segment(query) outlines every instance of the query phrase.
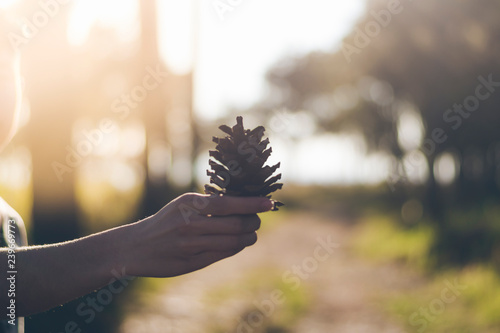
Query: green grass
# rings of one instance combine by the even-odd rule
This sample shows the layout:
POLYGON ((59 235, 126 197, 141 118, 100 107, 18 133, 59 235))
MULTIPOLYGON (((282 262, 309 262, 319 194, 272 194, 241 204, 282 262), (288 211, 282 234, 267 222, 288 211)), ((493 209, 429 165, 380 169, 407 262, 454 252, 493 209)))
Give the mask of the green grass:
POLYGON ((432 243, 434 238, 433 229, 425 224, 421 224, 409 229, 403 229, 398 226, 391 217, 380 215, 367 218, 358 229, 357 237, 355 238, 354 245, 356 252, 361 255, 379 263, 395 261, 402 262, 422 268, 428 264, 429 254, 432 243))
POLYGON ((302 286, 296 289, 285 283, 282 278, 282 272, 273 268, 260 268, 244 278, 232 284, 219 287, 211 291, 203 301, 211 307, 224 308, 236 300, 240 302, 239 312, 232 321, 215 323, 213 327, 207 328, 207 332, 220 332, 237 331, 242 322, 250 323, 254 315, 264 319, 262 325, 249 325, 253 332, 282 332, 290 330, 301 316, 308 310, 312 302, 306 286, 302 286), (274 297, 279 294, 279 298, 274 297))
POLYGON ((286 207, 282 207, 278 212, 268 212, 259 214, 261 221, 261 227, 258 232, 259 234, 268 232, 272 230, 282 224, 286 222, 294 213, 289 211, 286 207))
POLYGON ((447 271, 436 275, 426 284, 407 294, 386 298, 384 302, 387 310, 402 321, 410 332, 498 332, 500 328, 500 294, 496 291, 500 290, 500 281, 497 274, 493 269, 483 266, 474 266, 458 271, 447 271), (455 285, 460 286, 454 290, 449 285, 455 285), (423 313, 427 312, 428 317, 423 313))
POLYGON ((405 294, 379 295, 386 310, 401 322, 409 332, 500 332, 500 277, 495 269, 487 265, 471 265, 461 269, 444 269, 438 272, 430 272, 425 269, 431 266, 432 259, 428 254, 434 238, 433 229, 424 223, 409 229, 403 228, 397 224, 395 219, 389 216, 371 216, 359 226, 358 235, 355 239, 355 249, 357 253, 366 258, 377 263, 398 262, 417 267, 426 281, 405 294), (449 285, 458 285, 454 293, 449 285))

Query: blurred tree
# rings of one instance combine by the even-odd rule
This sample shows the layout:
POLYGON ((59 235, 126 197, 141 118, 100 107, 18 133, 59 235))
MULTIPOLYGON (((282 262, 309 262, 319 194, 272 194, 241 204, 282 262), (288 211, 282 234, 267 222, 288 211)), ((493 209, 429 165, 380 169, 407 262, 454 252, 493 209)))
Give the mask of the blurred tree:
MULTIPOLYGON (((152 151, 155 146, 160 147, 166 147, 166 114, 167 108, 162 100, 162 95, 158 88, 149 92, 146 100, 142 103, 141 107, 143 114, 143 119, 146 129, 146 144, 145 163, 146 167, 145 188, 145 192, 143 196, 143 216, 151 215, 164 205, 168 197, 166 172, 156 174, 154 177, 151 173, 150 163, 156 162, 148 159, 154 156, 152 151)), ((144 68, 148 67, 156 69, 158 66, 165 73, 165 67, 160 62, 158 50, 158 41, 156 11, 156 0, 140 1, 141 42, 140 55, 141 59, 140 62, 144 68)))
MULTIPOLYGON (((490 198, 497 200, 500 195, 500 133, 496 128, 500 122, 500 113, 496 111, 500 103, 500 78, 499 61, 500 47, 496 41, 500 33, 498 15, 500 3, 494 0, 471 1, 457 0, 405 2, 372 0, 368 1, 365 13, 335 53, 314 52, 299 58, 282 60, 268 72, 268 80, 275 94, 261 109, 285 106, 292 110, 308 110, 317 120, 318 128, 328 131, 346 131, 359 130, 364 136, 370 148, 387 152, 395 158, 391 177, 399 181, 395 189, 399 203, 406 200, 402 193, 418 194, 424 203, 425 209, 437 221, 440 238, 439 242, 448 244, 444 255, 448 256, 455 246, 468 246, 466 237, 456 237, 457 243, 446 241, 455 222, 449 219, 449 211, 481 205, 490 198), (424 139, 418 148, 425 157, 428 171, 425 191, 415 192, 412 184, 406 181, 404 158, 412 151, 406 151, 399 140, 399 124, 408 105, 412 105, 420 114, 425 128, 424 139), (455 158, 457 177, 448 184, 442 182, 443 178, 453 177, 453 169, 448 162, 447 168, 440 168, 446 152, 455 158)), ((474 236, 486 236, 491 230, 481 216, 468 223, 467 232, 473 230, 474 236)), ((491 246, 482 252, 471 256, 486 257, 491 256, 491 246)), ((470 260, 465 253, 451 260, 470 260)))
MULTIPOLYGON (((16 8, 16 18, 20 18, 16 33, 22 49, 22 70, 26 84, 25 91, 31 107, 31 120, 19 140, 25 140, 32 154, 34 203, 33 212, 32 244, 42 244, 63 241, 79 237, 88 232, 101 230, 110 226, 97 218, 98 223, 89 228, 90 219, 104 215, 97 212, 91 216, 81 214, 83 201, 94 211, 106 210, 108 214, 119 215, 123 220, 112 220, 115 224, 131 221, 133 217, 115 213, 116 207, 126 205, 129 212, 137 206, 132 201, 143 201, 142 210, 134 213, 141 217, 154 213, 176 195, 167 176, 173 143, 166 128, 183 128, 176 112, 188 120, 188 131, 181 132, 181 141, 189 143, 186 152, 189 158, 191 135, 189 128, 192 105, 192 75, 176 76, 170 74, 159 58, 158 47, 156 0, 137 1, 140 12, 133 17, 125 37, 117 28, 98 20, 84 22, 87 14, 84 10, 73 16, 75 7, 89 9, 84 3, 71 2, 67 4, 19 1, 16 8), (126 192, 121 185, 130 183, 127 172, 121 172, 117 165, 129 167, 141 184, 126 192), (69 27, 76 22, 83 32, 89 23, 88 35, 81 41, 72 40, 69 27), (126 131, 131 127, 139 129, 135 136, 126 131), (103 131, 103 127, 111 124, 115 127, 109 131, 103 131), (144 153, 142 145, 144 132, 146 145, 144 153), (90 196, 93 200, 81 200, 90 196), (131 107, 130 98, 135 98, 131 107)), ((48 313, 31 317, 27 322, 27 332, 61 331, 68 319, 76 317, 76 308, 85 298, 67 304, 48 313)), ((90 324, 84 323, 85 331, 100 332, 112 332, 119 319, 120 303, 114 302, 90 324)), ((82 318, 76 318, 77 323, 82 323, 82 318)), ((103 12, 109 8, 102 6, 103 12)))
MULTIPOLYGON (((99 149, 106 145, 101 123, 103 119, 118 119, 111 106, 114 99, 139 78, 144 77, 144 68, 131 50, 130 43, 126 45, 118 39, 113 28, 94 25, 91 29, 86 42, 78 46, 70 45, 68 38, 68 26, 73 4, 60 5, 44 25, 34 19, 49 16, 38 2, 22 2, 20 16, 30 20, 34 27, 26 26, 19 30, 34 29, 33 34, 22 47, 23 61, 23 72, 26 83, 26 92, 31 108, 31 118, 25 133, 32 156, 34 205, 33 212, 32 244, 43 244, 64 241, 82 236, 84 231, 75 190, 75 184, 79 171, 88 165, 99 149), (75 125, 83 120, 87 123, 77 131, 75 125)), ((112 332, 118 320, 120 302, 108 305, 105 310, 88 325, 75 310, 87 298, 83 297, 49 312, 26 318, 26 332, 62 331, 69 320, 75 320, 85 331, 100 332, 112 332)), ((116 138, 119 129, 112 133, 116 138)), ((93 196, 97 194, 87 192, 86 195, 93 196)), ((138 118, 134 113, 130 118, 138 118)), ((116 156, 106 156, 112 159, 116 156)))
MULTIPOLYGON (((31 107, 31 120, 27 128, 29 144, 33 163, 33 190, 34 196, 32 242, 36 244, 44 244, 68 240, 80 236, 80 229, 78 225, 77 209, 74 191, 74 170, 67 170, 63 178, 59 178, 53 167, 53 162, 67 163, 67 158, 72 152, 66 148, 71 146, 72 125, 77 116, 72 104, 78 95, 75 83, 67 74, 73 72, 74 64, 70 60, 73 53, 66 36, 70 6, 59 8, 58 15, 54 16, 48 24, 39 28, 34 20, 24 29, 33 35, 23 47, 23 73, 26 77, 26 91, 31 107)), ((30 18, 43 10, 36 3, 25 7, 25 17, 30 18)))
MULTIPOLYGON (((490 95, 483 102, 476 96, 478 87, 491 78, 495 81, 500 77, 498 69, 498 45, 494 41, 500 30, 496 14, 500 4, 496 1, 485 0, 480 3, 467 1, 429 1, 407 4, 400 14, 395 15, 387 28, 373 40, 366 51, 352 58, 357 66, 363 66, 367 74, 391 83, 398 98, 408 98, 419 108, 426 127, 426 140, 421 148, 428 160, 429 178, 428 205, 437 216, 442 217, 439 211, 442 200, 435 195, 439 190, 435 185, 435 160, 442 152, 453 151, 460 157, 460 174, 458 182, 460 204, 473 203, 489 194, 498 195, 498 183, 492 175, 497 165, 487 162, 487 152, 493 143, 497 142, 500 138, 495 126, 500 121, 500 113, 493 111, 500 100, 500 96, 487 91, 488 87, 483 87, 481 93, 490 95), (482 165, 475 176, 468 173, 467 156, 482 165)), ((362 20, 359 26, 366 27, 369 22, 374 20, 374 14, 388 9, 379 2, 372 2, 370 14, 362 20)))
MULTIPOLYGON (((66 36, 70 5, 60 7, 57 15, 51 18, 44 26, 31 19, 37 14, 39 18, 46 16, 37 2, 23 3, 21 17, 25 17, 28 22, 24 28, 24 35, 21 30, 15 33, 28 37, 22 45, 22 70, 26 83, 26 94, 29 100, 31 111, 31 118, 24 135, 32 155, 33 173, 33 220, 30 244, 46 244, 72 239, 81 236, 78 220, 78 212, 74 189, 75 181, 74 169, 64 173, 63 179, 59 179, 52 166, 53 162, 67 163, 66 159, 70 152, 65 148, 71 146, 72 125, 77 117, 76 109, 72 107, 78 96, 75 83, 68 74, 74 70, 74 64, 70 60, 73 53, 66 36)), ((44 332, 62 327, 75 312, 75 307, 70 305, 49 314, 34 316, 26 319, 26 332, 44 332)))
MULTIPOLYGON (((164 81, 159 88, 148 91, 147 99, 141 105, 147 136, 145 192, 143 199, 143 217, 155 213, 169 201, 185 190, 183 186, 176 186, 171 177, 178 177, 170 170, 174 162, 184 154, 191 155, 191 142, 193 138, 191 132, 190 123, 192 106, 192 74, 180 75, 171 74, 160 59, 158 48, 157 0, 140 1, 141 33, 141 42, 140 55, 143 68, 152 68, 163 76, 164 81), (162 151, 169 153, 165 154, 158 153, 162 151)), ((189 164, 192 159, 188 159, 189 164)))

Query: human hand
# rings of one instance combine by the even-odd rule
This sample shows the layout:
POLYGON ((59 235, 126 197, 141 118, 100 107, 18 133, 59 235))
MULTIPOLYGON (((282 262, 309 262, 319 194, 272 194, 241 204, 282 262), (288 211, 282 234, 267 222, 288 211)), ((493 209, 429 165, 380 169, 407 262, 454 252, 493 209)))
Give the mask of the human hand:
POLYGON ((260 226, 260 220, 256 213, 272 210, 273 204, 270 199, 258 197, 244 197, 212 196, 190 193, 181 196, 171 202, 154 215, 134 224, 127 226, 124 231, 128 234, 125 238, 125 251, 121 251, 122 255, 121 261, 128 275, 137 276, 160 277, 171 277, 195 271, 227 257, 231 256, 254 244, 257 239, 256 231, 260 226))

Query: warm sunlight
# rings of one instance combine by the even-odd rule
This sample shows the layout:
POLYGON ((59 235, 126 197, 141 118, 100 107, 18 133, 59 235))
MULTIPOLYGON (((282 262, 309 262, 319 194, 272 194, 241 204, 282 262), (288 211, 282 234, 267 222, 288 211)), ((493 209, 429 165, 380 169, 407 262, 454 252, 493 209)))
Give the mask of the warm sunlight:
POLYGON ((0 135, 0 158, 0 275, 0 304, 8 304, 0 321, 0 333, 91 332, 95 333, 346 332, 500 332, 500 261, 500 65, 500 48, 494 42, 500 35, 500 0, 399 0, 0 0, 0 135))
POLYGON ((91 29, 94 24, 105 27, 113 27, 117 32, 118 37, 124 41, 131 40, 137 36, 137 32, 136 25, 132 23, 137 20, 138 8, 137 0, 106 0, 102 1, 96 0, 75 0, 74 6, 72 10, 68 32, 68 39, 72 45, 81 45, 86 41, 91 29))
MULTIPOLYGON (((287 52, 302 53, 315 48, 330 49, 341 39, 361 13, 364 2, 360 0, 348 2, 301 1, 290 3, 283 0, 273 2, 257 1, 250 3, 243 3, 226 12, 222 20, 214 2, 205 2, 197 0, 182 1, 163 0, 157 1, 159 50, 162 58, 173 72, 180 74, 187 73, 196 63, 197 91, 196 102, 200 116, 210 118, 218 117, 229 104, 241 105, 250 103, 258 99, 262 93, 264 72, 274 61, 287 52), (280 17, 278 26, 276 15, 285 7, 289 15, 280 17), (252 62, 246 61, 244 67, 240 62, 247 54, 252 54, 252 62), (314 17, 301 15, 308 12, 315 13, 314 17), (217 83, 214 86, 213 77, 218 77, 217 83), (236 80, 240 80, 238 85, 232 84, 236 80), (257 16, 259 23, 255 24, 257 16), (258 47, 260 52, 254 52, 258 47)), ((112 26, 121 40, 130 40, 136 36, 138 27, 134 23, 138 14, 138 0, 86 0, 76 0, 72 11, 68 33, 68 39, 72 45, 81 45, 86 41, 93 24, 107 27, 112 26)))
POLYGON ((162 57, 172 71, 179 74, 184 74, 190 71, 193 66, 193 49, 194 43, 193 16, 197 14, 194 9, 196 4, 193 0, 180 1, 165 0, 157 2, 158 10, 159 46, 159 50, 162 57))
POLYGON ((0 0, 0 9, 4 9, 9 7, 18 1, 19 0, 0 0))
POLYGON ((225 12, 223 20, 213 5, 214 1, 200 1, 200 43, 197 58, 196 103, 198 115, 202 118, 214 118, 223 114, 227 106, 245 107, 253 103, 265 93, 265 73, 268 68, 285 55, 294 56, 313 50, 331 50, 338 47, 340 41, 353 25, 362 12, 365 1, 361 0, 349 1, 328 1, 320 0, 298 1, 276 0, 272 1, 255 0, 251 1, 231 1, 240 4, 225 12))

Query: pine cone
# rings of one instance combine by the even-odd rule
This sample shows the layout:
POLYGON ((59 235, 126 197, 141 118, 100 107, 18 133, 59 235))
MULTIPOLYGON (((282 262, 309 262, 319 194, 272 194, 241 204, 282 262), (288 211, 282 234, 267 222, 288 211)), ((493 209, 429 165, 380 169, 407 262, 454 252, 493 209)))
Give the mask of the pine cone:
MULTIPOLYGON (((281 179, 281 174, 272 176, 275 171, 280 167, 280 163, 273 166, 263 166, 272 152, 272 148, 267 148, 269 143, 269 139, 262 140, 265 130, 264 126, 260 126, 252 130, 244 129, 243 124, 243 120, 241 116, 236 118, 237 124, 231 128, 225 125, 218 127, 229 136, 222 138, 214 137, 213 140, 217 145, 215 150, 208 151, 210 156, 209 164, 212 170, 207 170, 207 175, 210 176, 210 184, 205 185, 205 193, 209 194, 239 196, 265 196, 271 199, 271 193, 282 188, 283 184, 275 182, 281 179)), ((284 205, 280 202, 276 200, 274 210, 278 210, 279 207, 284 205)))

